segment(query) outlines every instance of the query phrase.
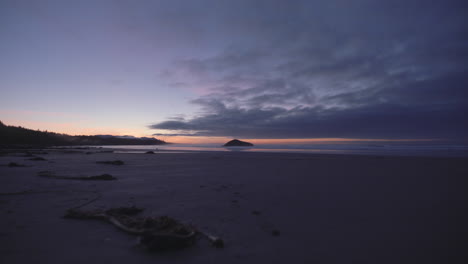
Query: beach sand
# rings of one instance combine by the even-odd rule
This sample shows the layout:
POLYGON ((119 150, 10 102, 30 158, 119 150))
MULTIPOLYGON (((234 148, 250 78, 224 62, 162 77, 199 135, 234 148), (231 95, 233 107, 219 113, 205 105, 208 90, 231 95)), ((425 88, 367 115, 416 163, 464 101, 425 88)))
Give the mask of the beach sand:
POLYGON ((102 152, 98 149, 85 150, 47 150, 48 154, 37 154, 46 161, 34 161, 20 152, 0 155, 0 166, 11 162, 28 165, 24 167, 0 167, 0 263, 340 263, 466 263, 463 257, 468 233, 466 211, 466 178, 468 174, 468 158, 405 157, 263 153, 175 153, 137 154, 102 152), (200 239, 193 246, 186 249, 161 253, 149 253, 137 246, 137 238, 101 221, 66 219, 62 217, 67 209, 97 198, 99 199, 81 209, 105 208, 135 205, 146 209, 144 215, 158 216, 167 215, 223 238, 226 246, 221 249, 212 247, 206 240, 200 239), (39 171, 50 171, 63 176, 89 176, 107 173, 119 178, 114 181, 80 181, 39 177, 39 171), (96 161, 122 160, 126 164, 118 166, 95 163, 96 161))

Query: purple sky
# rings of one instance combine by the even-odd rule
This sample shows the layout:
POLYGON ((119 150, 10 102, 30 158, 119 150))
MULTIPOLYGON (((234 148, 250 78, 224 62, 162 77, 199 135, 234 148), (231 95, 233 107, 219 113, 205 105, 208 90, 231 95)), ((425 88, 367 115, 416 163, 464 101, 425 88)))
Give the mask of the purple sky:
POLYGON ((468 47, 467 4, 463 1, 380 1, 374 0, 272 1, 144 1, 104 0, 86 1, 33 1, 1 0, 0 5, 0 118, 4 123, 73 134, 131 134, 140 136, 155 135, 171 141, 171 135, 181 137, 300 138, 435 138, 466 140, 468 134, 467 121, 468 47))

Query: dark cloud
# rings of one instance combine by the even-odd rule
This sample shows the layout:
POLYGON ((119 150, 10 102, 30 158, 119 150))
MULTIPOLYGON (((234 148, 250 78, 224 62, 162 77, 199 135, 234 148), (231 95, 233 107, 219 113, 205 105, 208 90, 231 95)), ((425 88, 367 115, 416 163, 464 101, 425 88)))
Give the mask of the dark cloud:
POLYGON ((290 5, 284 5, 285 1, 259 1, 252 5, 242 1, 231 10, 240 15, 239 20, 219 23, 219 29, 233 30, 232 44, 219 54, 203 58, 195 57, 177 62, 175 68, 168 71, 181 73, 172 76, 188 74, 192 77, 191 82, 184 81, 187 85, 202 86, 209 91, 205 96, 191 101, 201 107, 202 111, 192 119, 172 120, 153 124, 151 128, 162 130, 195 131, 193 135, 259 138, 338 137, 369 138, 467 138, 468 131, 464 115, 467 111, 468 57, 468 26, 465 22, 467 7, 463 1, 447 1, 436 3, 429 3, 425 1, 295 1, 290 5), (250 16, 254 4, 257 12, 255 18, 250 16), (249 24, 244 23, 240 18, 246 18, 249 24), (245 38, 238 40, 238 34, 245 38))
POLYGON ((170 136, 168 137, 177 136, 186 136, 184 137, 191 136, 195 136, 194 134, 184 133, 156 133, 151 135, 156 136, 170 136))
POLYGON ((372 138, 438 138, 461 139, 465 137, 468 130, 468 126, 464 119, 464 115, 467 111, 468 107, 452 106, 442 106, 429 109, 408 106, 388 104, 377 104, 373 105, 348 109, 298 108, 287 110, 280 108, 262 110, 258 109, 228 109, 210 115, 206 115, 183 122, 163 122, 150 126, 155 129, 184 130, 200 131, 189 135, 196 136, 227 136, 249 138, 255 137, 268 138, 294 138, 327 137, 372 138))

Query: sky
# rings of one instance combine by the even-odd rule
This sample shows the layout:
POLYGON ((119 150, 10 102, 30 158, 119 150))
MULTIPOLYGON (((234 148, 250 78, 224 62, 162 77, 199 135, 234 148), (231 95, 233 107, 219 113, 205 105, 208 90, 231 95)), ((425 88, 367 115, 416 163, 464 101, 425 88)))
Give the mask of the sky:
POLYGON ((100 134, 152 136, 172 142, 216 142, 231 138, 293 141, 338 138, 348 139, 435 140, 468 141, 468 22, 468 5, 466 1, 372 0, 328 0, 324 1, 274 0, 195 0, 191 1, 171 0, 96 0, 90 1, 0 0, 0 120, 6 124, 70 134, 100 134))

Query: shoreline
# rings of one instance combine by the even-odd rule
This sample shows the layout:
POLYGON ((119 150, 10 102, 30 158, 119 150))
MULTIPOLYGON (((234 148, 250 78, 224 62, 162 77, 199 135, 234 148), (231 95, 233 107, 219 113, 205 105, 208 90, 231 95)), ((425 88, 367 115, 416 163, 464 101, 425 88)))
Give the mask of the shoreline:
POLYGON ((266 154, 270 153, 287 154, 322 155, 344 155, 398 157, 413 157, 468 158, 468 147, 464 146, 457 148, 419 149, 398 150, 386 149, 333 149, 311 148, 263 148, 262 146, 248 147, 227 147, 219 146, 201 147, 196 145, 180 146, 177 144, 168 144, 164 145, 92 145, 70 146, 49 146, 0 148, 0 154, 15 151, 43 150, 56 151, 76 151, 85 150, 89 152, 97 150, 101 152, 110 152, 124 154, 143 154, 149 151, 162 154, 167 153, 261 153, 266 154))

